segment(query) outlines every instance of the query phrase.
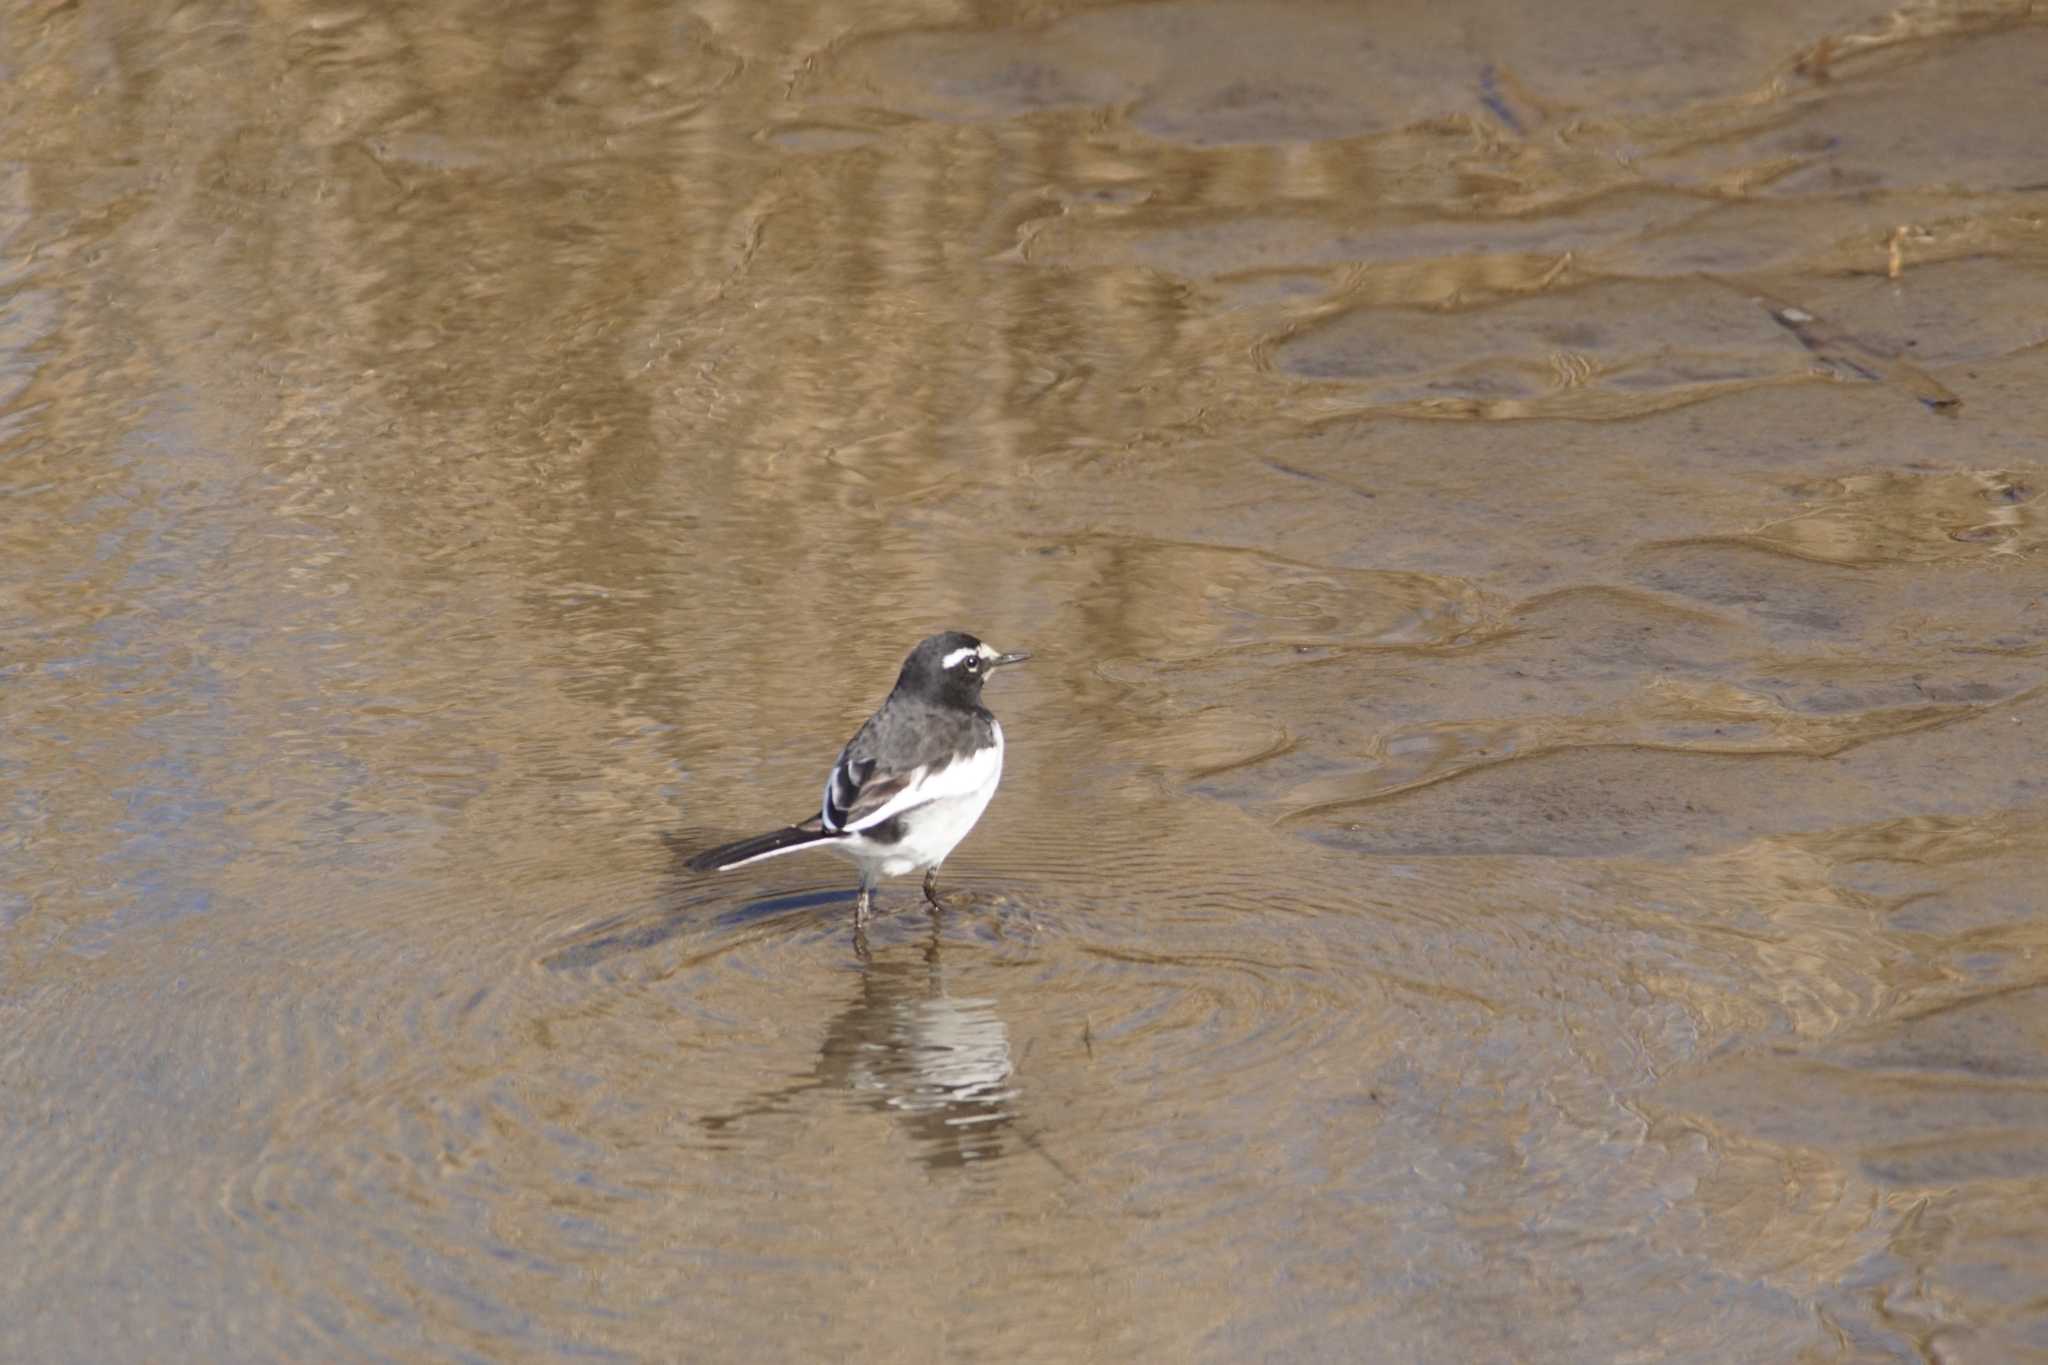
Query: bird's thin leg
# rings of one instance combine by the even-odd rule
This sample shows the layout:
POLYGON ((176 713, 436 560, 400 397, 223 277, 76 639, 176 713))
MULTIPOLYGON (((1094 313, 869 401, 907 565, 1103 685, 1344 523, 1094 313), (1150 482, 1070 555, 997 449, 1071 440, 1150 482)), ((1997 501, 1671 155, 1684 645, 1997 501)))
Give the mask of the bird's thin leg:
POLYGON ((860 883, 855 910, 855 920, 856 932, 864 930, 871 918, 871 912, 874 895, 879 879, 877 870, 864 864, 861 869, 860 883))
POLYGON ((941 912, 945 908, 938 894, 936 882, 938 865, 934 864, 927 872, 923 884, 923 893, 928 904, 931 932, 925 955, 927 963, 935 970, 941 931, 941 912))
POLYGON ((867 935, 873 883, 864 872, 856 901, 853 934, 853 945, 856 955, 865 963, 871 959, 867 935))

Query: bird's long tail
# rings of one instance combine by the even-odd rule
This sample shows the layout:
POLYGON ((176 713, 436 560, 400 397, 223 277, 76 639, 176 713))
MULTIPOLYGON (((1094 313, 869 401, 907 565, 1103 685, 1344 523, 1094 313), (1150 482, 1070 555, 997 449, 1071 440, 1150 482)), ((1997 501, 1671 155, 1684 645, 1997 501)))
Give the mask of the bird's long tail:
POLYGON ((845 837, 841 832, 824 829, 821 819, 814 817, 806 822, 720 846, 691 857, 686 864, 692 871, 705 872, 724 871, 820 843, 845 837))

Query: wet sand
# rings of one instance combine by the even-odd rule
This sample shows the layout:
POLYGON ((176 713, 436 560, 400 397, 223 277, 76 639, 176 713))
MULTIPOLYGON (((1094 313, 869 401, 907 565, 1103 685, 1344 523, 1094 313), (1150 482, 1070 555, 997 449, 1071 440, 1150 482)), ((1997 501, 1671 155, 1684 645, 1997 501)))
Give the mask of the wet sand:
POLYGON ((1566 7, 1276 4, 404 7, 280 4, 245 12, 17 4, 0 22, 0 1004, 0 1359, 671 1359, 1999 1361, 2048 1358, 2048 918, 2048 577, 2042 570, 2048 417, 2048 23, 2025 5, 1638 7, 1588 0, 1566 7), (946 870, 963 898, 935 923, 908 879, 886 887, 867 961, 852 952, 850 871, 827 857, 696 878, 689 852, 805 813, 831 758, 922 633, 955 625, 1037 657, 988 689, 1011 740, 1003 790, 946 870))

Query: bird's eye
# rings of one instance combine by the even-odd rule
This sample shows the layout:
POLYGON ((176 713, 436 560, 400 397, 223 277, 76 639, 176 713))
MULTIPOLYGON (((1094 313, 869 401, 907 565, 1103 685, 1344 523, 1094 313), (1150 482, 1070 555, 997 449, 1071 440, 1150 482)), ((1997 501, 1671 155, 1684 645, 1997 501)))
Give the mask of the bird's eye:
POLYGON ((965 670, 971 673, 979 671, 981 665, 981 661, 977 655, 969 655, 964 662, 965 670))

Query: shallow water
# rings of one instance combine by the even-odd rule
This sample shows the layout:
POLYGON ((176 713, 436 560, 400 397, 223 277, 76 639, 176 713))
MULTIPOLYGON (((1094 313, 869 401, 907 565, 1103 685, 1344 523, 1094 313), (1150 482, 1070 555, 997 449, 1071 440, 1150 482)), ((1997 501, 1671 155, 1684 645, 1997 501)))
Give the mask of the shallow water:
POLYGON ((1308 4, 304 5, 257 10, 15 4, 0 22, 0 1210, 0 1359, 818 1359, 2013 1360, 2048 1357, 2048 775, 2042 432, 2048 429, 2048 26, 2024 4, 1700 7, 1308 4), (1011 740, 1003 791, 945 871, 959 901, 935 924, 907 879, 888 888, 865 962, 852 951, 847 867, 798 857, 710 880, 682 870, 690 851, 805 813, 829 760, 923 632, 952 625, 1038 656, 989 688, 1011 740))

